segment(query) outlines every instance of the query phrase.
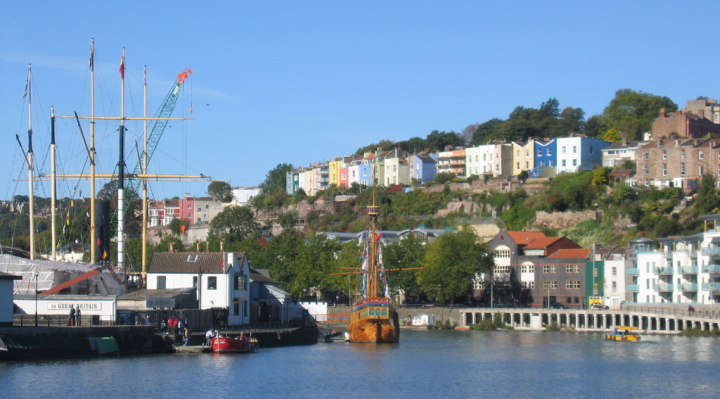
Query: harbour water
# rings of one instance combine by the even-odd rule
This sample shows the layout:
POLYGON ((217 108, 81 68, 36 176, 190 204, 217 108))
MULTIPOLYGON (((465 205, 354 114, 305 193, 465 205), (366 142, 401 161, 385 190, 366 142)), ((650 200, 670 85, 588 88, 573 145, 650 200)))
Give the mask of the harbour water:
POLYGON ((646 335, 640 343, 604 341, 602 334, 531 332, 403 331, 399 345, 348 344, 340 343, 261 349, 260 353, 239 355, 181 354, 97 359, 0 363, 0 393, 7 398, 80 397, 203 398, 207 397, 302 398, 397 398, 556 397, 579 398, 674 397, 718 397, 720 390, 720 338, 646 335))

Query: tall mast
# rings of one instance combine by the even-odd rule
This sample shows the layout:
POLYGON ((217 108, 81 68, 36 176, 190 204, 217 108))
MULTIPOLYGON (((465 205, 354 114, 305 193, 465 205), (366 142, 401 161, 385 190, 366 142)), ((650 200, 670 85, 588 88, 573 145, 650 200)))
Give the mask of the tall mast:
MULTIPOLYGON (((142 234, 142 261, 141 259, 142 270, 141 277, 143 285, 145 287, 147 274, 146 269, 146 260, 147 242, 146 238, 147 234, 147 215, 148 211, 147 206, 147 180, 143 178, 142 182, 143 188, 143 211, 142 234)), ((147 175, 147 152, 148 148, 147 127, 147 89, 146 70, 146 66, 144 66, 144 71, 143 75, 144 79, 144 119, 143 123, 144 133, 144 147, 142 163, 143 161, 142 172, 147 175)))
POLYGON ((373 205, 368 207, 368 213, 371 219, 371 257, 370 268, 368 273, 367 290, 367 298, 373 298, 377 297, 377 257, 376 224, 378 216, 380 212, 380 208, 376 203, 376 187, 373 176, 373 205))
POLYGON ((96 241, 97 239, 95 207, 95 139, 94 135, 95 129, 95 118, 94 95, 94 37, 91 40, 91 51, 89 65, 91 72, 91 113, 90 138, 91 142, 90 155, 90 189, 91 193, 90 198, 90 241, 91 262, 96 263, 96 241))
POLYGON ((52 260, 56 261, 56 245, 57 240, 56 233, 56 159, 55 136, 55 126, 54 107, 51 107, 51 224, 52 230, 51 234, 52 260))
POLYGON ((118 253, 117 264, 118 268, 124 271, 126 285, 127 283, 127 271, 125 267, 124 250, 124 176, 125 172, 124 167, 125 166, 124 159, 124 93, 125 49, 124 47, 119 70, 121 77, 121 113, 119 133, 119 150, 118 173, 118 203, 117 207, 118 221, 118 235, 117 239, 118 247, 118 253))
POLYGON ((35 244, 34 211, 34 193, 33 188, 34 184, 33 175, 33 158, 32 135, 32 93, 31 70, 31 65, 29 64, 28 69, 27 86, 28 84, 29 107, 29 117, 28 140, 28 163, 29 185, 29 217, 30 239, 30 259, 35 260, 35 244))

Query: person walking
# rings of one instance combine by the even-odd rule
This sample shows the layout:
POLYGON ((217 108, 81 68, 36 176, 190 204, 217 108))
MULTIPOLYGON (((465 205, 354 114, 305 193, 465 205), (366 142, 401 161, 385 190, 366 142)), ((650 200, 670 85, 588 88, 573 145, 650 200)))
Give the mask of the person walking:
POLYGON ((75 324, 75 309, 73 305, 71 305, 69 315, 70 316, 68 324, 70 326, 74 326, 75 324))
POLYGON ((80 306, 78 303, 76 306, 76 324, 77 326, 81 326, 81 311, 80 306))
POLYGON ((184 327, 184 342, 183 346, 188 346, 189 341, 189 337, 190 333, 188 327, 184 327))

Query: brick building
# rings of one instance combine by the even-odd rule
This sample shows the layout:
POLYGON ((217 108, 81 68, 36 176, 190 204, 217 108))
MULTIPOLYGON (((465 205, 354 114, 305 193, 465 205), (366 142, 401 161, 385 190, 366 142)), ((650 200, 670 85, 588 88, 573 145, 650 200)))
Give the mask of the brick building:
POLYGON ((696 182, 705 174, 710 173, 720 176, 720 139, 674 139, 670 140, 660 139, 649 143, 637 149, 636 153, 637 175, 637 181, 639 185, 651 185, 661 187, 683 187, 687 189, 697 188, 684 183, 691 180, 696 182))

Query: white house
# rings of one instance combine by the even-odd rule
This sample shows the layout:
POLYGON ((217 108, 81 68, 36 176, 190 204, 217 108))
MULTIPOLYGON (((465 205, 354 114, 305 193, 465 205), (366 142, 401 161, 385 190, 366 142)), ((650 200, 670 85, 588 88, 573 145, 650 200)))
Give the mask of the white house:
POLYGON ((154 253, 148 270, 147 289, 197 288, 198 302, 201 309, 228 308, 228 324, 233 326, 249 322, 249 304, 250 298, 249 281, 250 271, 247 257, 245 253, 219 252, 184 252, 180 253, 154 253))

